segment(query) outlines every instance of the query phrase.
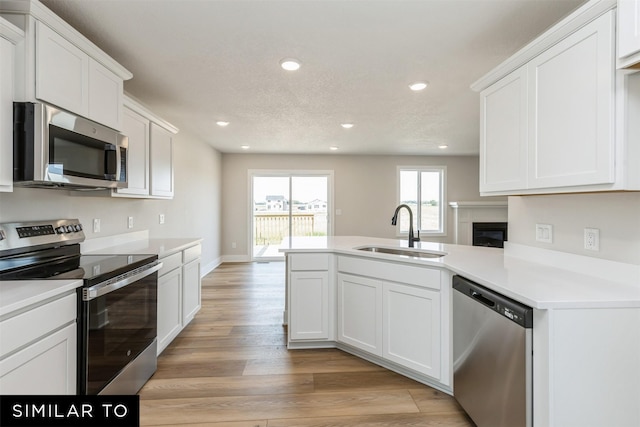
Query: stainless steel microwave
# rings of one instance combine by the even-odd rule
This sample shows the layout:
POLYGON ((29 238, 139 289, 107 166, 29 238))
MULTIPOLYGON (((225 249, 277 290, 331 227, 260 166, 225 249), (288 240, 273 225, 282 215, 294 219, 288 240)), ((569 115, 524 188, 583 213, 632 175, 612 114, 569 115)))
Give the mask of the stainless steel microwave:
POLYGON ((81 189, 120 188, 127 186, 127 158, 128 138, 117 131, 45 103, 14 102, 14 185, 18 186, 81 189))

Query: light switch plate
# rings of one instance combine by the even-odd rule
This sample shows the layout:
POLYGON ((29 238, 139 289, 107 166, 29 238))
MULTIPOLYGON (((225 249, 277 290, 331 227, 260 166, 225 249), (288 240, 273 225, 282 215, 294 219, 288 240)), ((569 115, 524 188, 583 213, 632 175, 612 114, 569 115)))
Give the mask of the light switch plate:
POLYGON ((536 224, 536 241, 544 243, 553 243, 553 226, 549 224, 536 224))

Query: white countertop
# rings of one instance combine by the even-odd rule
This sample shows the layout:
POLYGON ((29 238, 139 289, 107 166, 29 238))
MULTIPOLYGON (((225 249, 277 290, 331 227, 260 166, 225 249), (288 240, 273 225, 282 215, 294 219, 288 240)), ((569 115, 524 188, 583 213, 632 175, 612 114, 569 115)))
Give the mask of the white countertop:
POLYGON ((22 280, 20 281, 0 281, 0 318, 15 311, 20 310, 31 305, 41 303, 49 299, 63 294, 82 286, 82 280, 22 280))
POLYGON ((164 238, 162 239, 147 239, 128 242, 89 251, 82 253, 91 254, 156 254, 161 258, 171 255, 202 242, 202 238, 164 238))
MULTIPOLYGON (((386 239, 355 236, 295 238, 291 247, 285 247, 280 250, 287 253, 308 252, 328 252, 340 254, 354 255, 376 259, 445 268, 525 304, 538 309, 571 308, 640 307, 640 274, 636 275, 637 266, 628 266, 631 274, 621 280, 616 270, 620 268, 619 263, 600 260, 594 260, 600 269, 597 274, 587 274, 549 265, 546 261, 534 262, 510 255, 509 249, 492 248, 424 242, 416 242, 414 249, 447 253, 444 257, 424 259, 361 251, 354 248, 373 245, 397 248, 407 248, 407 240, 386 239)), ((575 264, 579 266, 581 256, 563 254, 578 260, 575 264)), ((587 263, 594 259, 586 259, 587 263)))

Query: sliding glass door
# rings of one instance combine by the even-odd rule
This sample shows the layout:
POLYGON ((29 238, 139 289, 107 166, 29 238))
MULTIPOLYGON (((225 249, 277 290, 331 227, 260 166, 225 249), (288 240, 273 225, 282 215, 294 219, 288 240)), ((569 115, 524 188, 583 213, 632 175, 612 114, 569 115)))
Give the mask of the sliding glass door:
POLYGON ((327 171, 315 172, 283 171, 251 171, 251 192, 252 198, 251 235, 252 259, 257 260, 283 260, 283 255, 279 250, 283 242, 290 244, 293 238, 332 235, 329 216, 331 200, 332 172, 327 171))

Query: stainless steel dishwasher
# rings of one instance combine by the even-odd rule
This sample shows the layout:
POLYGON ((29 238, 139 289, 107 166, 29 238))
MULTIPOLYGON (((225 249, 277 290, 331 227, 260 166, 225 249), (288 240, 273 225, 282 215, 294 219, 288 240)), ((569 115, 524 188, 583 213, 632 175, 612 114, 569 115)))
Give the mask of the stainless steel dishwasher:
POLYGON ((478 427, 522 426, 532 427, 532 309, 522 304, 488 289, 460 276, 453 276, 453 327, 454 397, 478 427))

